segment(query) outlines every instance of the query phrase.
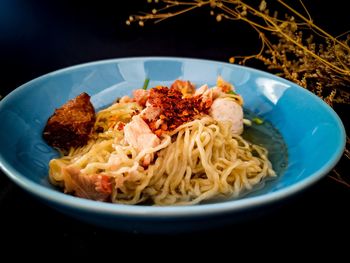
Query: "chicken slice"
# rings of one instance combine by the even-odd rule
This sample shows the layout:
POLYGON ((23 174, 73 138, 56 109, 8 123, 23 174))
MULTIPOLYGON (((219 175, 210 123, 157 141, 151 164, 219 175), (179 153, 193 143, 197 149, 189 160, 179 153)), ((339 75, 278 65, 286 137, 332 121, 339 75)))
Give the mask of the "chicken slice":
POLYGON ((149 90, 139 89, 137 89, 133 91, 133 95, 134 101, 138 103, 140 105, 144 107, 149 97, 149 90))
POLYGON ((153 120, 157 119, 157 118, 161 113, 161 109, 158 107, 156 107, 147 102, 146 104, 146 108, 141 111, 140 116, 144 119, 149 121, 153 121, 153 120))
POLYGON ((205 84, 203 85, 195 91, 194 95, 200 95, 207 91, 209 88, 207 84, 205 84))
MULTIPOLYGON (((138 115, 137 115, 132 118, 132 121, 127 124, 124 128, 124 137, 126 142, 133 147, 139 151, 150 149, 155 147, 160 144, 160 140, 151 130, 145 121, 138 115)), ((144 158, 143 165, 148 165, 152 160, 154 156, 147 154, 144 158)))
POLYGON ((112 185, 110 181, 110 177, 106 175, 100 174, 94 174, 90 175, 86 174, 80 172, 80 170, 74 167, 66 167, 64 170, 65 191, 74 193, 74 195, 79 197, 99 201, 108 201, 112 192, 112 185))

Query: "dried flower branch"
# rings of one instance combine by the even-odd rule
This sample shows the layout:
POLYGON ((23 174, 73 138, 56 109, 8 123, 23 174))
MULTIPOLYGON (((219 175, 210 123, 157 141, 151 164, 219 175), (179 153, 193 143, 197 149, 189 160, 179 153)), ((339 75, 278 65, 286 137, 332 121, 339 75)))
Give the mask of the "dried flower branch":
MULTIPOLYGON (((260 61, 273 73, 290 80, 313 92, 331 106, 337 103, 350 104, 350 93, 347 89, 350 85, 350 36, 349 32, 342 34, 336 38, 315 24, 303 1, 299 0, 300 7, 305 15, 298 11, 283 0, 276 0, 286 12, 282 16, 276 11, 268 10, 267 0, 262 0, 254 5, 248 4, 248 0, 194 0, 190 1, 154 0, 154 3, 160 5, 160 8, 153 8, 151 12, 140 15, 132 15, 126 22, 127 26, 136 21, 142 27, 146 21, 152 21, 156 23, 205 6, 210 8, 210 15, 215 16, 217 23, 224 19, 244 21, 256 31, 261 41, 261 48, 257 54, 245 56, 231 56, 228 62, 244 64, 252 59, 260 61)), ((341 182, 345 185, 349 185, 335 169, 333 179, 341 182)), ((350 161, 350 141, 348 137, 344 156, 350 161)), ((153 0, 148 0, 149 4, 153 0)))
POLYGON ((241 65, 252 59, 257 59, 263 62, 269 70, 302 86, 312 91, 332 106, 333 103, 350 103, 350 94, 347 88, 350 84, 350 34, 334 37, 316 25, 313 21, 310 14, 301 0, 300 4, 307 15, 302 14, 282 0, 277 0, 286 11, 282 19, 278 12, 272 12, 268 9, 267 2, 263 0, 255 6, 249 5, 245 0, 200 0, 184 1, 162 0, 157 2, 163 6, 157 9, 153 8, 151 12, 141 15, 130 16, 126 22, 129 26, 133 21, 144 27, 145 21, 152 20, 156 23, 208 5, 211 9, 211 14, 216 16, 216 21, 220 22, 223 19, 246 21, 258 34, 262 43, 260 51, 256 54, 247 56, 233 56, 229 60, 232 64, 237 60, 241 65))

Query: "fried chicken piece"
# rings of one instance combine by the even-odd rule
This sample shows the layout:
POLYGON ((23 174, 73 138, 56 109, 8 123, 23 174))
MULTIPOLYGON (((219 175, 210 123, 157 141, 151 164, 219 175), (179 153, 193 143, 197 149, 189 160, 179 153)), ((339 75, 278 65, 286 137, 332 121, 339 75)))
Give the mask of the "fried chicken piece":
POLYGON ((43 132, 43 137, 49 145, 64 150, 69 150, 70 147, 76 147, 85 145, 88 140, 95 122, 95 111, 93 106, 90 101, 90 96, 85 93, 81 93, 80 95, 64 104, 61 108, 56 109, 53 115, 48 120, 43 132))
POLYGON ((194 94, 195 90, 195 86, 189 81, 179 80, 175 80, 173 84, 172 83, 171 88, 179 89, 181 91, 183 98, 190 97, 194 94))

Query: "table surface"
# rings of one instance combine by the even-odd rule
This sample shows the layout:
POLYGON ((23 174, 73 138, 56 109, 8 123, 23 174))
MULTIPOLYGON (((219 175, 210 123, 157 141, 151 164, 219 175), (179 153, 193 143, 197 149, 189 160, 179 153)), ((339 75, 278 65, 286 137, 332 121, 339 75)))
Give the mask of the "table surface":
MULTIPOLYGON (((232 54, 248 54, 258 48, 258 41, 255 35, 248 34, 243 23, 222 21, 219 25, 209 14, 208 10, 189 14, 154 25, 149 23, 146 27, 126 26, 125 21, 129 14, 133 14, 147 8, 146 1, 130 1, 121 5, 102 3, 87 4, 83 5, 69 1, 38 1, 2 0, 0 4, 0 55, 2 72, 0 94, 4 96, 20 85, 36 77, 54 70, 85 62, 111 58, 139 56, 172 56, 200 58, 227 61, 232 54)), ((95 227, 75 220, 51 209, 19 188, 0 172, 0 238, 7 241, 4 248, 13 246, 44 250, 58 250, 79 255, 87 255, 92 252, 111 251, 124 248, 131 244, 147 244, 159 247, 166 251, 172 251, 168 244, 171 240, 183 247, 200 245, 204 247, 228 237, 231 242, 222 245, 226 248, 234 247, 238 249, 249 246, 253 248, 270 249, 278 246, 283 248, 288 240, 296 240, 295 252, 303 248, 307 251, 310 244, 317 245, 319 251, 334 251, 336 255, 347 252, 340 249, 343 243, 339 237, 349 237, 349 229, 350 215, 349 211, 350 189, 336 182, 327 176, 303 192, 255 218, 206 231, 169 236, 120 233, 95 227)), ((305 0, 316 21, 336 35, 350 28, 350 19, 343 9, 305 0)), ((349 124, 346 114, 349 110, 349 106, 338 106, 336 110, 347 128, 349 124)), ((347 161, 342 160, 337 168, 344 173, 348 173, 347 161)))

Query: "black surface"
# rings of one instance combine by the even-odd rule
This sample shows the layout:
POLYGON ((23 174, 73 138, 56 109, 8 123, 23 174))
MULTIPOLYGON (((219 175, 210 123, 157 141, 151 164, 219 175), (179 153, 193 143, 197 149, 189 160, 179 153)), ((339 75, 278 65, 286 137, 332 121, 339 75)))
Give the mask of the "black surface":
MULTIPOLYGON (((104 1, 96 1, 92 3, 73 3, 69 1, 41 1, 1 0, 0 5, 0 53, 1 63, 0 94, 4 96, 21 84, 50 71, 80 63, 102 59, 135 56, 171 56, 192 57, 227 61, 232 54, 248 54, 258 46, 256 36, 247 34, 244 26, 235 22, 224 22, 217 24, 207 11, 184 16, 155 25, 149 25, 143 28, 135 26, 127 27, 125 21, 128 15, 146 9, 145 1, 114 1, 113 5, 104 1)), ((267 256, 277 248, 289 251, 286 256, 304 251, 313 254, 329 252, 335 256, 346 255, 341 238, 348 238, 350 233, 350 217, 349 213, 350 189, 326 177, 302 193, 251 220, 197 233, 189 233, 173 236, 129 234, 110 231, 76 221, 49 208, 20 189, 1 172, 0 177, 0 240, 6 244, 0 248, 2 254, 7 252, 16 257, 20 254, 10 252, 9 248, 14 247, 19 251, 26 249, 33 251, 47 251, 53 255, 70 253, 79 256, 100 255, 113 255, 118 261, 119 255, 132 246, 138 251, 146 247, 151 258, 156 248, 177 255, 174 251, 186 251, 186 248, 196 248, 203 255, 213 245, 220 245, 225 254, 233 254, 245 248, 267 256), (311 249, 314 244, 317 248, 311 249)), ((316 21, 332 33, 337 34, 350 29, 350 20, 344 5, 341 1, 324 2, 305 0, 316 21)), ((348 126, 346 116, 349 106, 336 108, 344 123, 348 126)), ((344 160, 337 168, 346 173, 348 169, 344 160)), ((142 256, 134 252, 133 257, 142 256)))

